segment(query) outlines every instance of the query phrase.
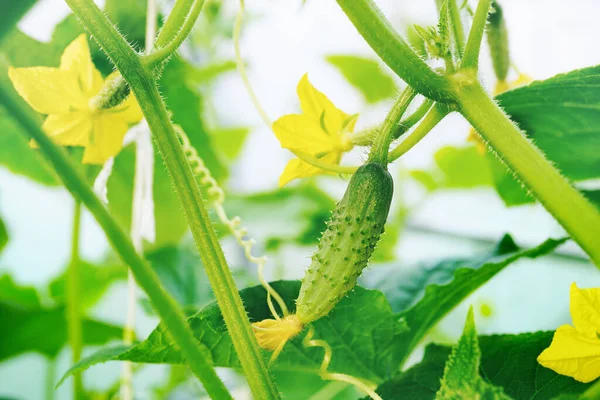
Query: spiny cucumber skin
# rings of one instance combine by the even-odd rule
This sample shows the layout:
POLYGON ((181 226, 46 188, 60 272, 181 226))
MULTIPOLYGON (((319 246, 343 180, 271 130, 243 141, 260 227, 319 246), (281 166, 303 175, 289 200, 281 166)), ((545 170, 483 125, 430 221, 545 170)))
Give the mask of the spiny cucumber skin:
POLYGON ((317 250, 305 275, 297 302, 297 316, 303 324, 308 324, 328 314, 333 308, 355 285, 358 278, 367 264, 384 230, 384 226, 388 215, 393 193, 393 180, 385 167, 377 163, 368 163, 359 168, 351 179, 344 196, 332 213, 326 230, 322 235, 317 250))
POLYGON ((503 14, 503 10, 497 1, 492 1, 492 12, 488 15, 487 36, 494 69, 497 79, 503 82, 506 78, 510 67, 510 60, 508 36, 508 32, 503 14))

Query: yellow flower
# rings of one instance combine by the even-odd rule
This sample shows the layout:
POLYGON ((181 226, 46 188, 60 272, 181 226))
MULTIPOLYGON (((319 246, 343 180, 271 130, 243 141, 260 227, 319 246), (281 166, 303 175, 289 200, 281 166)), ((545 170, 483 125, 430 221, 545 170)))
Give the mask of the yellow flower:
POLYGON ((85 146, 83 162, 91 164, 101 164, 121 150, 124 137, 130 125, 141 120, 142 115, 134 96, 130 95, 124 102, 114 108, 106 109, 98 109, 91 100, 100 92, 104 82, 103 78, 92 62, 90 51, 86 37, 82 34, 67 46, 62 55, 59 68, 45 67, 9 68, 9 76, 17 92, 38 112, 48 115, 41 128, 59 144, 66 146, 85 146))
MULTIPOLYGON (((512 82, 502 81, 497 81, 493 94, 495 96, 502 93, 512 89, 527 85, 533 81, 532 77, 526 74, 519 74, 518 78, 512 82)), ((481 155, 486 154, 486 148, 485 144, 475 130, 476 129, 471 128, 468 136, 467 141, 473 142, 481 155)))
MULTIPOLYGON (((282 147, 298 153, 302 153, 316 158, 325 163, 339 165, 343 153, 353 149, 353 144, 350 139, 350 134, 354 129, 357 117, 356 115, 349 115, 340 110, 322 93, 313 87, 306 73, 300 81, 297 88, 302 114, 296 114, 286 115, 278 119, 273 125, 274 132, 282 147)), ((323 170, 296 158, 289 162, 279 180, 279 185, 283 186, 293 179, 312 176, 324 173, 323 170)))
POLYGON ((573 283, 570 290, 570 309, 573 325, 563 325, 556 330, 550 347, 543 351, 537 359, 540 364, 560 374, 572 377, 576 380, 585 383, 593 381, 600 376, 600 288, 580 289, 573 283))

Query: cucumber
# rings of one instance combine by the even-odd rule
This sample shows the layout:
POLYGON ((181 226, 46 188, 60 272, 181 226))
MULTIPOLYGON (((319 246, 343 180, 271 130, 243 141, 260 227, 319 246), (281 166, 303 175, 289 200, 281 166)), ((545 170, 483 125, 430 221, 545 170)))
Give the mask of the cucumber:
POLYGON ((499 81, 504 81, 507 77, 510 66, 509 44, 508 37, 508 33, 502 9, 496 0, 492 1, 492 8, 490 13, 488 16, 487 37, 494 69, 496 76, 499 81))
POLYGON ((343 197, 332 214, 303 280, 299 296, 296 303, 296 316, 302 324, 306 325, 328 314, 331 310, 355 285, 358 278, 367 264, 382 234, 389 211, 393 193, 393 181, 386 167, 376 162, 369 162, 358 169, 351 179, 343 197))

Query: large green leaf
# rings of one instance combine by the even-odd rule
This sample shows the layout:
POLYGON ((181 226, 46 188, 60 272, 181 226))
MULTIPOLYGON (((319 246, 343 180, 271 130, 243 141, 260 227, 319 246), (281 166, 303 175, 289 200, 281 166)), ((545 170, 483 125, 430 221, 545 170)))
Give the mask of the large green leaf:
POLYGON ((571 180, 580 180, 596 178, 600 176, 600 114, 600 92, 596 89, 600 83, 600 66, 597 66, 569 72, 501 94, 497 98, 503 108, 558 168, 571 180))
MULTIPOLYGON (((515 335, 480 336, 478 340, 481 351, 481 363, 479 371, 485 381, 503 388, 505 393, 516 400, 531 400, 552 399, 562 394, 575 394, 583 392, 589 384, 580 383, 569 377, 563 376, 541 366, 536 362, 537 356, 552 342, 553 332, 538 332, 515 335)), ((440 387, 440 383, 451 349, 446 346, 431 344, 426 349, 422 362, 380 386, 378 393, 386 400, 400 399, 405 400, 433 400, 440 387)))
MULTIPOLYGON (((405 328, 392 311, 384 296, 379 292, 358 287, 327 316, 314 323, 315 338, 326 340, 334 351, 329 370, 371 380, 375 382, 381 382, 397 369, 401 335, 405 328)), ((174 346, 163 328, 159 326, 145 341, 131 348, 121 346, 102 350, 74 366, 67 374, 87 368, 92 365, 111 360, 129 360, 141 363, 183 363, 182 356, 174 346)), ((239 363, 219 310, 215 303, 189 318, 189 322, 196 336, 210 351, 214 365, 225 367, 239 368, 239 363)), ((323 350, 319 348, 304 348, 299 337, 286 344, 285 349, 270 369, 274 372, 291 372, 301 370, 307 373, 317 374, 323 358, 323 350)), ((271 317, 266 302, 266 293, 261 286, 243 289, 240 293, 251 321, 257 321, 271 317)), ((300 287, 300 282, 294 281, 273 282, 273 287, 280 293, 292 310, 300 287)))
POLYGON ((197 310, 213 300, 213 296, 212 291, 199 256, 195 247, 188 245, 181 245, 177 247, 173 246, 168 246, 151 251, 146 254, 146 258, 157 273, 165 289, 186 309, 192 309, 197 310))
POLYGON ((436 395, 436 400, 473 399, 502 400, 510 400, 510 397, 506 396, 501 388, 492 385, 481 378, 479 370, 481 354, 478 342, 472 306, 468 311, 467 321, 462 335, 457 345, 453 348, 446 364, 440 388, 436 395))
MULTIPOLYGON (((0 361, 28 352, 37 352, 52 358, 67 344, 67 324, 64 307, 45 308, 40 305, 39 298, 35 289, 28 287, 21 287, 15 284, 9 276, 2 276, 0 280, 0 325, 2 329, 2 340, 0 340, 0 361)), ((122 329, 116 326, 85 318, 82 325, 84 344, 101 345, 113 339, 122 338, 122 329)))
POLYGON ((337 68, 341 72, 348 82, 358 89, 362 94, 368 103, 375 103, 393 97, 396 93, 397 87, 395 82, 389 74, 383 71, 381 62, 374 60, 352 55, 331 55, 326 57, 327 61, 337 68))
POLYGON ((410 329, 401 337, 405 358, 438 322, 469 295, 509 265, 523 258, 534 258, 550 253, 567 239, 558 240, 550 239, 536 247, 521 251, 507 234, 491 252, 481 257, 470 259, 452 259, 416 269, 407 270, 395 266, 373 269, 373 276, 367 277, 368 286, 377 288, 385 293, 392 306, 406 322, 410 329))
MULTIPOLYGON (((79 276, 80 280, 79 285, 80 290, 79 305, 84 309, 91 307, 104 295, 111 284, 119 280, 123 280, 127 278, 127 267, 118 264, 112 265, 96 265, 81 260, 78 265, 79 276)), ((67 270, 51 281, 48 288, 50 296, 55 300, 57 304, 67 304, 67 270)))

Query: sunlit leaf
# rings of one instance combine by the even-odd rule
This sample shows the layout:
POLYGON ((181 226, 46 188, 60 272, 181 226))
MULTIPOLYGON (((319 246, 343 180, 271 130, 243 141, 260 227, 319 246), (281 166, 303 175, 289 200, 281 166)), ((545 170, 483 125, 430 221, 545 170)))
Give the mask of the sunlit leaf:
POLYGON ((349 83, 359 90, 368 103, 375 103, 392 97, 396 94, 397 88, 395 81, 384 69, 383 65, 379 62, 374 60, 352 55, 331 55, 326 57, 327 61, 337 68, 343 75, 349 83))
MULTIPOLYGON (((394 316, 385 298, 380 292, 358 288, 339 303, 330 314, 314 323, 316 332, 315 338, 325 339, 334 350, 330 371, 344 373, 382 383, 397 367, 400 344, 398 339, 406 327, 394 316)), ((159 326, 147 340, 131 348, 121 346, 103 350, 82 361, 71 369, 67 374, 90 367, 95 364, 112 360, 129 360, 142 363, 183 363, 182 356, 173 345, 163 328, 159 326)), ((217 305, 213 303, 188 320, 195 334, 204 345, 210 349, 213 361, 216 366, 239 368, 239 363, 217 305)), ((287 344, 285 349, 271 369, 274 373, 300 370, 317 375, 323 358, 323 350, 318 348, 304 348, 300 338, 296 338, 287 344)), ((258 286, 239 291, 251 321, 256 321, 271 317, 266 302, 266 293, 262 287, 258 286)), ((300 287, 300 282, 294 281, 273 282, 274 288, 282 295, 288 305, 292 309, 300 287)))
POLYGON ((470 307, 463 333, 457 345, 453 348, 446 364, 440 388, 436 395, 436 400, 451 400, 455 399, 480 398, 490 400, 510 400, 510 397, 504 394, 502 388, 494 386, 482 379, 479 372, 481 353, 479 347, 475 325, 473 310, 470 307))
POLYGON ((250 132, 250 129, 245 127, 236 127, 234 128, 223 128, 215 129, 210 132, 215 148, 225 156, 229 160, 234 160, 240 153, 247 137, 250 132))
MULTIPOLYGON (((85 309, 91 307, 96 304, 105 293, 112 283, 117 281, 126 279, 127 275, 127 268, 122 265, 96 265, 84 261, 80 261, 77 267, 80 280, 79 285, 80 291, 79 302, 80 308, 85 309)), ((51 281, 48 288, 50 296, 59 304, 67 304, 67 270, 51 281)))
POLYGON ((550 253, 566 240, 548 240, 536 247, 521 251, 507 234, 491 252, 483 256, 466 259, 452 259, 414 269, 400 268, 396 265, 392 265, 388 268, 381 266, 372 270, 365 280, 367 286, 377 288, 385 293, 393 308, 407 323, 410 329, 401 338, 406 358, 431 328, 432 328, 447 314, 458 305, 469 295, 509 265, 523 258, 536 258, 550 253))
MULTIPOLYGON (((2 329, 2 340, 0 340, 0 361, 28 352, 37 352, 52 358, 67 344, 67 331, 66 312, 64 307, 45 308, 40 305, 38 295, 32 287, 21 287, 14 283, 10 277, 4 276, 0 278, 0 325, 2 329)), ((122 329, 116 326, 85 318, 82 322, 83 343, 93 345, 101 345, 113 339, 122 338, 122 329)))
MULTIPOLYGON (((551 343, 553 332, 538 332, 515 335, 480 336, 478 340, 481 351, 481 365, 479 371, 485 381, 496 386, 502 387, 507 395, 516 400, 553 399, 560 395, 581 393, 589 386, 578 382, 569 377, 562 376, 537 364, 536 358, 551 343)), ((445 365, 451 351, 450 347, 431 344, 426 349, 422 362, 380 386, 378 392, 384 399, 423 400, 433 400, 439 388, 445 365), (397 396, 402 392, 402 397, 397 396)))

